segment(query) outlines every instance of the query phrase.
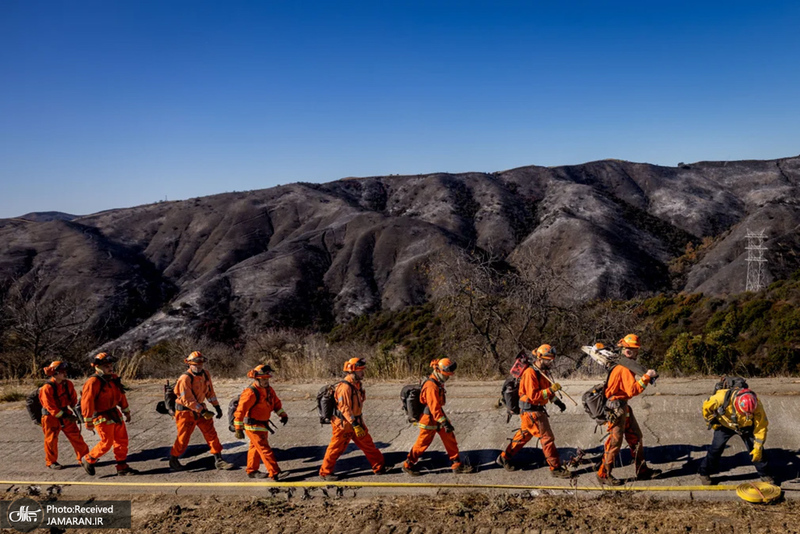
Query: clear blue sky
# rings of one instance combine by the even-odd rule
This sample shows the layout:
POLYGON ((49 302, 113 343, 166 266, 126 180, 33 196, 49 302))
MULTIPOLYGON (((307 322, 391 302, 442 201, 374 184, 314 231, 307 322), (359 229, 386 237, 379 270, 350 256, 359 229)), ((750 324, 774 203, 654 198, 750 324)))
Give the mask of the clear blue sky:
POLYGON ((261 188, 298 181, 323 182, 350 176, 503 170, 526 165, 562 165, 611 158, 667 165, 702 160, 769 159, 800 155, 800 2, 571 1, 397 2, 367 1, 62 1, 0 0, 0 218, 49 209, 79 214, 158 201, 261 188))

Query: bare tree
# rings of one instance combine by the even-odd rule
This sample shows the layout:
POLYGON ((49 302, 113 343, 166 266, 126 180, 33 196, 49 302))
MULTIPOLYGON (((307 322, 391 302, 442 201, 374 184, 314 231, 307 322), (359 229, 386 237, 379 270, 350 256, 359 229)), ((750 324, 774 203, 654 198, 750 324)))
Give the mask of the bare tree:
POLYGON ((25 280, 19 279, 12 283, 3 304, 6 320, 5 342, 9 350, 23 353, 29 359, 29 370, 32 376, 36 376, 39 371, 43 357, 47 355, 59 355, 64 356, 72 354, 79 348, 85 348, 91 336, 88 330, 90 315, 82 300, 75 293, 65 293, 55 296, 47 295, 47 286, 40 272, 36 271, 25 280))

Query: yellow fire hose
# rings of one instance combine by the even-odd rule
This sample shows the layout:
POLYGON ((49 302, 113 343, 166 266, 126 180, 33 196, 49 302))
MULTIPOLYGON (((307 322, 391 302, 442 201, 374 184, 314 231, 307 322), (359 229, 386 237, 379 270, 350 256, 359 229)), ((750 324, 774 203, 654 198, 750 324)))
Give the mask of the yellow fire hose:
POLYGON ((84 481, 12 481, 0 480, 0 485, 73 486, 137 487, 242 487, 309 488, 322 487, 363 488, 367 487, 384 488, 436 488, 481 489, 532 490, 574 491, 621 491, 636 492, 646 491, 663 492, 686 491, 735 491, 738 486, 621 486, 617 487, 585 486, 508 485, 504 484, 475 484, 429 483, 379 482, 191 482, 106 482, 84 481))

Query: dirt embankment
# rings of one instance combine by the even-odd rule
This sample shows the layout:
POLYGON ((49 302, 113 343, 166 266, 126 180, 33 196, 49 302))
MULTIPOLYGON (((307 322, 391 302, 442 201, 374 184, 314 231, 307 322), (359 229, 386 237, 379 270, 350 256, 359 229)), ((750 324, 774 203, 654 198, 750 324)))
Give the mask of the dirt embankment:
POLYGON ((379 497, 370 499, 353 496, 349 489, 342 498, 319 498, 304 499, 301 489, 288 498, 284 495, 265 498, 205 497, 195 498, 163 496, 138 498, 134 503, 134 530, 168 534, 183 532, 191 533, 292 532, 313 533, 358 532, 362 534, 431 533, 540 534, 570 532, 658 533, 697 532, 728 533, 800 533, 800 503, 793 500, 770 505, 753 505, 742 502, 726 502, 657 500, 646 496, 605 495, 592 499, 563 497, 476 493, 442 495, 434 497, 410 496, 379 497))

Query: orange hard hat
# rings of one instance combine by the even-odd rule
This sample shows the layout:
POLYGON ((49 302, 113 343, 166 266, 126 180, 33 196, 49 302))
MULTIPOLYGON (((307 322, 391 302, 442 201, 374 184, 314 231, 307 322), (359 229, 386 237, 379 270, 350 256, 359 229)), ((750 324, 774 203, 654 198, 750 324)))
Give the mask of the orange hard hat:
POLYGON ((253 369, 248 372, 247 377, 255 379, 271 378, 272 374, 274 373, 274 369, 270 365, 266 364, 260 364, 253 369))
POLYGON ((444 358, 440 359, 431 361, 431 367, 438 371, 446 376, 452 376, 457 368, 457 362, 452 361, 448 358, 444 358))
POLYGON ((345 362, 343 370, 346 372, 354 372, 366 369, 366 361, 362 358, 352 358, 345 362))
POLYGON ((43 373, 44 372, 46 376, 53 376, 59 372, 64 371, 65 373, 69 365, 65 362, 61 361, 54 361, 48 366, 43 369, 43 373))
POLYGON ((192 351, 189 355, 184 361, 186 363, 191 365, 192 364, 204 363, 207 361, 200 351, 192 351))
POLYGON ((556 355, 556 349, 548 344, 543 344, 534 351, 533 355, 539 358, 546 360, 554 360, 556 355))
POLYGON ((104 352, 101 352, 94 357, 92 364, 93 366, 97 366, 105 364, 112 364, 117 362, 116 358, 104 352))
POLYGON ((642 346, 640 344, 639 337, 635 334, 628 334, 616 344, 620 347, 638 349, 642 346))

